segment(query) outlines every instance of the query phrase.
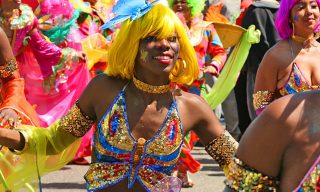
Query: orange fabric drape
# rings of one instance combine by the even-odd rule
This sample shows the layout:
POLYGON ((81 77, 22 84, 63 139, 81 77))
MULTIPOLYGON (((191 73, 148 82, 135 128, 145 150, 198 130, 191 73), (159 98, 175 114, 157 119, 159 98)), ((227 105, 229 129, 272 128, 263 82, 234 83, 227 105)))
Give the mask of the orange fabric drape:
POLYGON ((39 126, 39 121, 36 114, 35 110, 27 100, 26 100, 24 92, 24 79, 20 77, 19 73, 15 72, 14 74, 9 77, 2 80, 2 84, 1 93, 2 103, 0 106, 0 110, 7 108, 10 108, 15 110, 23 120, 22 123, 26 124, 30 124, 30 123, 36 126, 39 126))

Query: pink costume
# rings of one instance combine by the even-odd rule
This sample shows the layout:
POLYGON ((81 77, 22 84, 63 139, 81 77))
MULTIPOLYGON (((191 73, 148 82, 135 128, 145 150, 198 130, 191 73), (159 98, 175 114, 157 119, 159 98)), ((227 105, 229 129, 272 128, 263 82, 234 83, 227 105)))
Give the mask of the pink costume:
POLYGON ((79 62, 77 52, 69 48, 61 48, 47 41, 37 29, 38 25, 37 19, 29 6, 22 4, 20 6, 21 15, 11 18, 11 29, 14 30, 15 37, 13 39, 14 46, 13 50, 19 65, 21 75, 25 80, 25 92, 27 100, 32 104, 36 106, 36 111, 40 120, 40 125, 43 127, 47 127, 66 113, 80 96, 90 79, 89 73, 84 62, 79 62))
MULTIPOLYGON (((69 1, 65 0, 45 0, 40 2, 40 11, 39 16, 42 17, 46 15, 50 15, 50 18, 45 22, 50 24, 50 28, 41 27, 41 32, 49 38, 51 42, 65 49, 71 48, 78 51, 82 51, 81 41, 85 38, 87 34, 83 34, 77 23, 77 20, 79 16, 79 11, 74 9, 73 5, 69 1)), ((91 155, 91 140, 93 132, 91 129, 82 139, 82 142, 78 151, 74 159, 76 159, 87 156, 91 155)), ((78 69, 84 71, 82 72, 86 74, 85 78, 69 77, 74 81, 75 85, 80 82, 84 88, 88 84, 90 79, 89 70, 87 66, 84 62, 78 69)), ((98 27, 91 27, 89 32, 94 33, 93 31, 98 31, 98 27)), ((71 88, 71 90, 75 90, 78 88, 76 86, 71 88)), ((78 99, 80 95, 78 94, 73 98, 78 99)), ((72 104, 73 104, 75 100, 72 100, 72 104)), ((68 105, 68 109, 72 106, 68 105)), ((61 117, 61 116, 55 119, 55 120, 61 117)))

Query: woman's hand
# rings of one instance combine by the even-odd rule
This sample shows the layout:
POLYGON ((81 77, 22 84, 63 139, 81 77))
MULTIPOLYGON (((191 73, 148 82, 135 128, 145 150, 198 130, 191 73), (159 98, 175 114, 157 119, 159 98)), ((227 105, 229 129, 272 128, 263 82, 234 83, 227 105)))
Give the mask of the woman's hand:
POLYGON ((199 70, 203 71, 205 73, 209 73, 213 75, 214 76, 218 76, 218 72, 216 68, 210 65, 206 66, 205 66, 199 70))
POLYGON ((19 121, 19 117, 16 111, 12 109, 7 109, 9 108, 5 109, 4 109, 0 111, 0 126, 4 126, 7 121, 9 125, 11 127, 16 127, 18 125, 19 121))
POLYGON ((80 61, 86 62, 87 61, 87 57, 85 53, 83 52, 77 52, 77 56, 80 61))

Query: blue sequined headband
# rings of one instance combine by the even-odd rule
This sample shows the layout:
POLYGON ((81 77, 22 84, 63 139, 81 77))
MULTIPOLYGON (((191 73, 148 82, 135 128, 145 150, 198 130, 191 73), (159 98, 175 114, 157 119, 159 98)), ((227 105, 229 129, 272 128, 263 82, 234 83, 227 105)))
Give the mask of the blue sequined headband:
POLYGON ((148 12, 158 0, 118 0, 118 1, 112 10, 112 13, 116 16, 110 20, 100 27, 101 31, 122 22, 128 19, 135 20, 139 18, 148 12))

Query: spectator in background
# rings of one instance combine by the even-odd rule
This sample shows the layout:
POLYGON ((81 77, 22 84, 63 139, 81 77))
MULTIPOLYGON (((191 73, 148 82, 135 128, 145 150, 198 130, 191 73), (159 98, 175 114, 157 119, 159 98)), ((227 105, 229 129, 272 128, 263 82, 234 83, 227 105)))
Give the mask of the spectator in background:
POLYGON ((246 130, 250 123, 255 117, 255 112, 253 106, 253 97, 252 97, 256 74, 260 63, 265 53, 280 39, 276 30, 274 22, 275 18, 279 5, 279 3, 275 0, 258 0, 251 4, 248 8, 243 18, 241 26, 247 28, 251 25, 255 25, 257 29, 261 30, 260 42, 256 44, 252 45, 247 59, 244 67, 241 72, 235 88, 238 109, 239 119, 239 126, 242 133, 246 130))
POLYGON ((240 11, 241 11, 236 20, 236 24, 240 26, 241 26, 241 25, 243 18, 244 15, 249 7, 253 2, 253 0, 241 0, 240 7, 240 11))

